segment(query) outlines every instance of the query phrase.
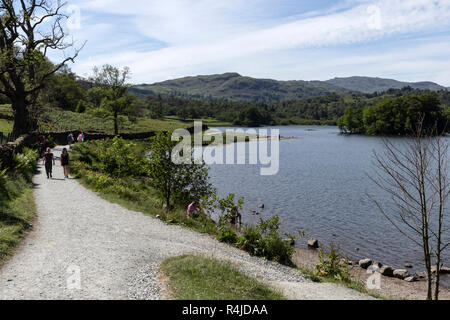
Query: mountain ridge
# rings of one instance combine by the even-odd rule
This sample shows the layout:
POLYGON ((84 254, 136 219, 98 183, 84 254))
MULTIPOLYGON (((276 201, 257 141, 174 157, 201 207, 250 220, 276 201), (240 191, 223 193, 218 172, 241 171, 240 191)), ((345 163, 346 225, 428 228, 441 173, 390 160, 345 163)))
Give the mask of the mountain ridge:
POLYGON ((310 98, 329 95, 335 93, 367 93, 382 92, 392 89, 399 89, 409 86, 415 89, 438 91, 439 90, 448 90, 448 88, 430 81, 416 82, 403 82, 391 79, 358 76, 332 79, 324 81, 315 80, 311 81, 299 80, 292 80, 282 81, 271 79, 259 79, 241 75, 235 72, 229 72, 220 74, 191 76, 149 84, 142 84, 131 87, 132 92, 140 96, 153 95, 173 96, 206 100, 228 100, 262 102, 279 102, 293 100, 302 100, 310 98))

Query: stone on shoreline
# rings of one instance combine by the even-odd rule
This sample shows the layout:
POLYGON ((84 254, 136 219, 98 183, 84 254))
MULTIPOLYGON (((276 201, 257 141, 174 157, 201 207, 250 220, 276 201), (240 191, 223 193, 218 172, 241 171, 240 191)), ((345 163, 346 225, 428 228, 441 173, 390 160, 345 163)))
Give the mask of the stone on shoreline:
POLYGON ((370 259, 364 259, 359 261, 359 266, 364 269, 368 269, 372 264, 374 262, 370 259))
POLYGON ((415 275, 417 279, 427 279, 427 272, 423 271, 424 272, 416 272, 415 275))
POLYGON ((409 277, 410 275, 408 271, 404 269, 395 269, 393 273, 394 277, 398 278, 399 279, 404 280, 404 279, 409 277))
MULTIPOLYGON (((440 269, 440 274, 450 274, 450 268, 448 267, 442 266, 440 269)), ((431 270, 433 273, 437 273, 437 269, 436 266, 432 266, 431 270)))
POLYGON ((404 280, 408 282, 416 282, 418 280, 416 276, 410 276, 404 279, 404 280))
POLYGON ((313 238, 309 239, 311 240, 308 240, 307 245, 308 243, 308 247, 316 249, 320 248, 319 247, 319 241, 317 239, 313 238))
POLYGON ((382 266, 380 269, 380 273, 384 276, 391 277, 393 277, 394 269, 390 266, 382 266))
POLYGON ((409 263, 406 263, 405 266, 405 268, 409 268, 409 269, 413 268, 413 265, 409 263))
POLYGON ((383 267, 383 264, 379 262, 373 262, 372 267, 377 268, 379 269, 383 267))
POLYGON ((282 240, 287 243, 288 243, 292 246, 295 246, 295 239, 294 239, 287 238, 282 240))

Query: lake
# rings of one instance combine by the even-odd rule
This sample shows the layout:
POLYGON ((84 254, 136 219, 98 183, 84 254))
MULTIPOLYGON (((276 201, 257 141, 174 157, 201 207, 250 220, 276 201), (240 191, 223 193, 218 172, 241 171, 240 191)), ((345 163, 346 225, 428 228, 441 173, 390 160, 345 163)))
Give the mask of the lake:
MULTIPOLYGON (((242 215, 245 223, 256 223, 260 217, 267 218, 275 214, 280 216, 285 231, 296 234, 298 230, 307 231, 307 237, 298 242, 302 247, 311 236, 317 238, 323 246, 327 246, 332 242, 336 244, 352 259, 370 258, 395 267, 404 268, 405 263, 412 263, 415 271, 424 271, 423 252, 416 245, 399 233, 366 196, 366 192, 379 199, 389 198, 367 177, 376 170, 372 162, 374 150, 383 150, 382 140, 377 137, 355 136, 341 136, 337 127, 303 126, 290 126, 288 127, 269 127, 263 129, 279 129, 282 137, 295 137, 295 139, 280 141, 280 172, 274 176, 261 176, 259 166, 251 165, 212 165, 210 172, 212 182, 222 197, 233 192, 239 197, 245 197, 245 203, 242 215), (261 204, 266 205, 264 210, 258 209, 261 204), (260 215, 256 216, 252 211, 260 211, 260 215)), ((450 263, 448 251, 444 259, 447 267, 450 263)), ((446 225, 449 226, 450 215, 446 214, 446 225)), ((445 282, 446 286, 450 283, 447 278, 445 282)), ((227 128, 215 128, 223 131, 227 128)), ((449 232, 445 233, 448 241, 449 232)))

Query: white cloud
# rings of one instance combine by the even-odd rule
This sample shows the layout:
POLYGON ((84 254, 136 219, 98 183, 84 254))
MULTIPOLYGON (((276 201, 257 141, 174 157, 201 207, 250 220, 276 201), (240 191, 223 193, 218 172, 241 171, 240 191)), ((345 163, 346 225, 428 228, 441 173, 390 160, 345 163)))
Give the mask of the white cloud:
MULTIPOLYGON (((86 72, 94 66, 107 62, 113 64, 130 66, 134 75, 133 82, 150 82, 164 80, 169 76, 178 76, 202 73, 208 73, 208 70, 220 70, 219 66, 235 66, 245 70, 245 63, 249 61, 254 71, 256 61, 269 70, 279 63, 278 59, 282 56, 293 63, 305 62, 301 57, 296 59, 289 54, 290 50, 318 48, 325 52, 329 50, 336 52, 335 48, 340 48, 350 57, 337 57, 332 64, 327 64, 330 69, 345 64, 350 71, 365 64, 387 61, 393 67, 392 72, 416 72, 413 61, 424 68, 442 70, 438 64, 448 66, 448 61, 429 60, 423 52, 409 52, 407 48, 399 53, 381 55, 372 53, 362 64, 363 57, 358 57, 347 49, 355 44, 367 44, 404 35, 412 35, 416 32, 426 31, 431 33, 448 30, 450 18, 450 0, 433 1, 425 0, 410 0, 348 1, 344 3, 345 10, 338 6, 334 11, 324 13, 316 12, 312 15, 306 15, 293 21, 286 22, 290 18, 282 17, 278 23, 276 19, 260 20, 250 10, 263 2, 258 0, 244 1, 234 0, 230 1, 204 0, 193 1, 173 0, 163 2, 138 0, 125 2, 117 0, 95 0, 81 3, 82 9, 97 13, 119 15, 128 19, 130 31, 136 33, 145 38, 156 39, 165 43, 166 47, 158 49, 141 50, 129 49, 129 39, 125 36, 117 37, 117 43, 114 50, 99 54, 90 49, 90 60, 80 60, 74 69, 82 73, 86 72), (404 58, 409 54, 415 58, 407 62, 404 58), (425 59, 426 63, 421 63, 419 59, 425 59), (398 59, 404 59, 397 64, 398 59)), ((98 31, 90 26, 86 26, 85 36, 95 38, 95 44, 90 41, 89 46, 102 47, 101 37, 111 41, 107 26, 98 31), (97 31, 102 37, 94 35, 97 31)), ((316 73, 323 73, 324 64, 311 57, 311 61, 306 61, 307 65, 315 65, 318 69, 316 73)), ((443 43, 439 49, 448 51, 449 45, 443 43)), ((416 48, 418 44, 412 44, 411 49, 416 48)), ((219 71, 239 71, 223 69, 219 71)), ((82 32, 76 37, 83 37, 82 32)), ((393 47, 386 50, 394 51, 393 47)))

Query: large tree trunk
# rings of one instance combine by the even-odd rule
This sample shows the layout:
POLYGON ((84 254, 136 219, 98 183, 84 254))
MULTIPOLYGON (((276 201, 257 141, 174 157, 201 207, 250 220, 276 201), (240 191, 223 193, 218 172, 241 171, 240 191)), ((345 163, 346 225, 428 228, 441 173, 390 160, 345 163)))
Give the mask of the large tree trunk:
POLYGON ((30 123, 31 123, 25 99, 23 96, 19 95, 12 104, 12 108, 14 112, 14 119, 13 132, 12 130, 13 135, 17 137, 23 134, 27 133, 33 129, 29 127, 30 123))

